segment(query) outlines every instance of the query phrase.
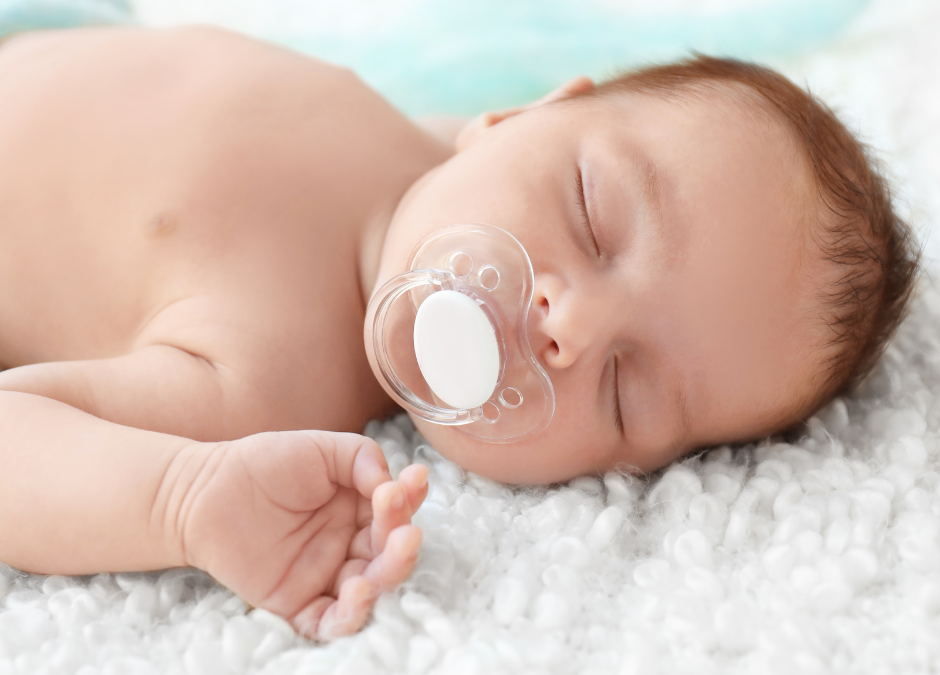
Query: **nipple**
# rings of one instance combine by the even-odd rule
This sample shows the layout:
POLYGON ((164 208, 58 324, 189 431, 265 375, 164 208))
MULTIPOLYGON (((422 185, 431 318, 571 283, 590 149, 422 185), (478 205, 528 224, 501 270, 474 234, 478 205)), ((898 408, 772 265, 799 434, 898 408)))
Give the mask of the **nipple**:
POLYGON ((542 431, 552 419, 555 401, 552 384, 528 343, 527 320, 532 297, 533 273, 529 257, 519 242, 506 231, 489 225, 475 224, 449 226, 433 232, 418 244, 409 261, 409 271, 392 278, 374 294, 368 310, 373 319, 373 343, 378 372, 395 400, 410 412, 435 424, 459 425, 462 431, 479 439, 499 443, 518 439, 542 431))

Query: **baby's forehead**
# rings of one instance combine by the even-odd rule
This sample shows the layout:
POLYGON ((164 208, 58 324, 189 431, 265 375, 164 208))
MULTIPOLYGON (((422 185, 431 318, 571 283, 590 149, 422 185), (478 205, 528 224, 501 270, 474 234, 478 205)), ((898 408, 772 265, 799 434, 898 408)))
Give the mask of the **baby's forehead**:
POLYGON ((603 84, 595 90, 577 96, 572 101, 575 105, 575 115, 586 122, 616 124, 625 122, 631 114, 648 113, 651 122, 666 128, 680 120, 718 129, 729 129, 746 134, 756 134, 767 139, 781 141, 793 156, 801 155, 801 142, 791 125, 768 100, 748 86, 735 82, 700 81, 668 87, 646 88, 607 87, 603 84))
MULTIPOLYGON (((599 126, 606 126, 610 137, 627 141, 610 145, 630 151, 631 143, 648 144, 647 150, 655 154, 656 150, 679 139, 689 147, 686 165, 676 169, 694 173, 697 168, 707 171, 726 168, 729 163, 736 163, 744 171, 749 164, 760 165, 774 175, 774 186, 786 191, 804 216, 804 225, 813 219, 822 205, 812 164, 800 138, 787 120, 763 97, 740 83, 702 82, 665 89, 648 90, 600 89, 595 95, 581 97, 584 105, 576 113, 585 123, 587 133, 594 133, 599 126), (708 154, 696 154, 693 146, 708 146, 708 154), (698 160, 700 168, 692 164, 698 160)), ((676 164, 683 164, 681 153, 676 164)))

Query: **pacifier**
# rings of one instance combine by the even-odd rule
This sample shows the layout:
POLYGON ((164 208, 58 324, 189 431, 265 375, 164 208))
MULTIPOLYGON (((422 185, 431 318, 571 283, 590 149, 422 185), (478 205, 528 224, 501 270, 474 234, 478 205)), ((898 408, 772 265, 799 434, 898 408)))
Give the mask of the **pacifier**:
POLYGON ((461 431, 487 442, 504 443, 538 433, 548 425, 554 413, 555 399, 552 383, 529 346, 527 320, 533 293, 534 274, 529 256, 515 237, 500 228, 483 224, 460 224, 436 230, 418 243, 408 262, 409 271, 391 278, 374 294, 368 309, 373 313, 373 345, 378 367, 396 402, 420 418, 436 424, 461 426, 461 431))

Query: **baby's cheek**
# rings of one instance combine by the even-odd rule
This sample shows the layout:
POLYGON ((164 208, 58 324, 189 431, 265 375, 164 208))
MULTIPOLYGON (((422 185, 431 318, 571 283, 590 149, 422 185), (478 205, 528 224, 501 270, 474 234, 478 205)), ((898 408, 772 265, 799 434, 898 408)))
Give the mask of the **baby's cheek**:
POLYGON ((410 418, 420 433, 437 452, 447 459, 466 469, 489 476, 489 468, 500 469, 499 465, 488 451, 487 445, 468 436, 455 427, 432 424, 409 413, 410 418))

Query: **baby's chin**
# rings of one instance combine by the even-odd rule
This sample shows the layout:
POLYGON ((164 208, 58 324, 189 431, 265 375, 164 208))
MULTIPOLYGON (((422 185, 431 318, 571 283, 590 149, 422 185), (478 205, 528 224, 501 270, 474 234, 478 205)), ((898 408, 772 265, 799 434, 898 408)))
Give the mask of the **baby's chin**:
POLYGON ((408 413, 418 430, 434 449, 446 458, 467 470, 498 482, 509 484, 539 485, 566 481, 584 473, 573 466, 571 453, 554 453, 548 450, 546 441, 537 438, 526 441, 505 443, 490 443, 471 437, 455 426, 436 425, 408 413))

